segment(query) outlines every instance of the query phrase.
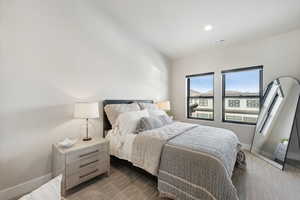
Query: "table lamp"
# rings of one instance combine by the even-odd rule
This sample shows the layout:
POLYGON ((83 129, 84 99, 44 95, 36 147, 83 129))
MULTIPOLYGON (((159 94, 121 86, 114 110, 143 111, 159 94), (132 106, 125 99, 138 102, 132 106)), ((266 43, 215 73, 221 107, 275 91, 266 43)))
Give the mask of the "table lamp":
POLYGON ((80 103, 75 103, 74 112, 74 118, 86 119, 86 137, 83 138, 83 141, 89 141, 92 139, 88 134, 88 120, 91 119, 99 118, 99 110, 98 103, 96 102, 91 102, 93 103, 87 102, 84 102, 80 103))
POLYGON ((170 107, 170 101, 160 101, 162 102, 157 102, 156 105, 161 109, 166 111, 170 111, 171 110, 170 107))
POLYGON ((157 102, 156 105, 157 105, 159 109, 163 110, 169 115, 171 115, 171 110, 170 101, 166 100, 166 101, 157 102))

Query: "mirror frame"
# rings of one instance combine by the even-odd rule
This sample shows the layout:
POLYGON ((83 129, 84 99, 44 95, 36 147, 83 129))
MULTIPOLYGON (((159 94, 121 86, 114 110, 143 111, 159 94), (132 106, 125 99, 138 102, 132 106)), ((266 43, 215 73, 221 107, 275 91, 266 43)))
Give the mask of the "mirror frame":
MULTIPOLYGON (((290 145, 290 138, 289 140, 283 163, 283 164, 278 163, 268 158, 257 153, 252 151, 253 147, 253 145, 257 127, 257 123, 256 123, 253 136, 252 139, 251 147, 250 148, 250 152, 259 158, 280 169, 283 170, 285 169, 286 160, 290 145)), ((300 87, 300 80, 297 78, 293 76, 280 76, 278 77, 269 83, 268 84, 266 88, 266 91, 265 89, 261 98, 260 109, 258 117, 260 115, 261 109, 266 97, 265 95, 269 90, 270 85, 276 80, 278 80, 281 78, 290 78, 296 81, 300 87)), ((296 120, 297 113, 298 107, 300 103, 300 94, 298 97, 296 109, 293 119, 293 121, 290 135, 290 137, 293 132, 293 128, 295 124, 296 120)), ((297 132, 298 140, 300 141, 298 126, 297 128, 297 132)))

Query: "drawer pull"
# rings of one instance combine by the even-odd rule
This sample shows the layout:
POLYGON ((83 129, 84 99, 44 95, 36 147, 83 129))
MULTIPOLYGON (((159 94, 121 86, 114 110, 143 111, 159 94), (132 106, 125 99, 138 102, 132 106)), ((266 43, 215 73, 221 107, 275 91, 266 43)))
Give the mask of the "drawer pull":
POLYGON ((79 178, 83 178, 92 174, 98 171, 98 169, 97 169, 93 171, 79 177, 79 178))
POLYGON ((95 153, 99 152, 99 150, 97 150, 84 154, 80 155, 79 157, 81 158, 89 155, 95 153))
POLYGON ((98 159, 96 160, 82 165, 80 165, 80 168, 87 166, 94 163, 98 162, 98 159))

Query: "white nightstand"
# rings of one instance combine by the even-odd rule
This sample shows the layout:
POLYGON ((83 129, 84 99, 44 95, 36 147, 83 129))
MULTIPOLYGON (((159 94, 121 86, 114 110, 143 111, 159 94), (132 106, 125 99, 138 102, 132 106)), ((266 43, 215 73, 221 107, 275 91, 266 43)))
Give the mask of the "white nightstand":
POLYGON ((63 173, 62 186, 62 194, 65 195, 65 192, 79 184, 84 182, 99 175, 106 173, 109 175, 110 167, 109 144, 108 140, 102 139, 95 139, 85 142, 81 141, 77 143, 73 146, 69 148, 64 148, 60 147, 56 144, 53 145, 53 152, 52 173, 53 177, 63 173))

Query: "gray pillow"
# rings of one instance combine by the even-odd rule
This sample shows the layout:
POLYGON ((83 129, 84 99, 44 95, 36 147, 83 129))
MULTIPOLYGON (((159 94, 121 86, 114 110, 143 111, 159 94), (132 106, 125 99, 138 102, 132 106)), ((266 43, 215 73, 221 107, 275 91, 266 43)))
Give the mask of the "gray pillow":
POLYGON ((144 117, 142 118, 141 118, 139 122, 137 127, 136 132, 137 133, 148 130, 150 130, 164 126, 164 124, 159 117, 144 117))
POLYGON ((167 125, 172 123, 173 121, 169 116, 165 115, 159 115, 158 117, 163 124, 163 125, 167 125))

